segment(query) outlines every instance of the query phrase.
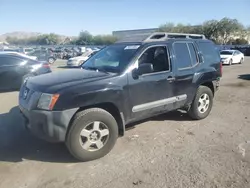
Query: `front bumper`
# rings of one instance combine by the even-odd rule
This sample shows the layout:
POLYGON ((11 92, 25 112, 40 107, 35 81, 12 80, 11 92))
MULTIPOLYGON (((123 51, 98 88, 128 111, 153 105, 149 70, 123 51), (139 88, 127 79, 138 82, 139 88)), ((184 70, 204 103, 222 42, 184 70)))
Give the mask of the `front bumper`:
POLYGON ((69 67, 79 66, 79 62, 77 61, 68 61, 67 64, 68 68, 69 67))
POLYGON ((34 110, 30 110, 30 111, 19 105, 20 111, 23 116, 25 120, 25 125, 28 130, 33 134, 38 137, 49 142, 64 142, 66 137, 67 129, 71 119, 77 110, 78 109, 73 109, 62 111, 56 111, 34 110))
POLYGON ((19 109, 25 120, 25 125, 28 130, 38 137, 47 141, 52 142, 61 142, 65 141, 67 130, 70 123, 71 118, 73 117, 78 108, 71 109, 60 111, 49 111, 37 109, 37 104, 39 99, 41 95, 41 93, 34 91, 31 88, 25 98, 24 97, 24 92, 26 87, 26 83, 24 83, 20 90, 19 95, 19 109))
POLYGON ((222 64, 225 65, 229 65, 229 60, 225 60, 227 59, 223 60, 222 59, 222 64))

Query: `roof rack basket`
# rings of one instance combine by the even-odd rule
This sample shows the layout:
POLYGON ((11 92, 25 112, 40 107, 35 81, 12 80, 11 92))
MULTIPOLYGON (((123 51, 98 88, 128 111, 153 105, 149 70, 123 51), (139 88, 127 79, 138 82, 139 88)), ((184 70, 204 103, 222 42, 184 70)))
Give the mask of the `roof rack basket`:
POLYGON ((173 33, 159 32, 155 32, 153 33, 142 42, 164 41, 170 39, 176 38, 191 39, 206 39, 205 35, 201 34, 196 34, 180 33, 173 33))

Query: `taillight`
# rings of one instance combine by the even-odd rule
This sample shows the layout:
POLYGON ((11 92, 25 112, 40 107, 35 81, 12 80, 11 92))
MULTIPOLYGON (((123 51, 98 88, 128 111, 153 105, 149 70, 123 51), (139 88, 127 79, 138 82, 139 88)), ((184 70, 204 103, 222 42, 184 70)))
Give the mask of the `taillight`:
POLYGON ((45 68, 50 68, 50 65, 47 63, 43 63, 42 67, 43 66, 45 68))

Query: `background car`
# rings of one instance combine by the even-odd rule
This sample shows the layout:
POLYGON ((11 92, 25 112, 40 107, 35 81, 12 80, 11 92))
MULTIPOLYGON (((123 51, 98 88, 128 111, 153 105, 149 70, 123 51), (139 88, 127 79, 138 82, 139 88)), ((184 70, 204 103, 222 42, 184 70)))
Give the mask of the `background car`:
POLYGON ((0 53, 0 92, 2 92, 12 90, 19 90, 19 89, 22 84, 27 78, 43 74, 50 73, 51 71, 49 64, 45 62, 39 62, 39 61, 24 57, 17 54, 7 53, 0 53))
POLYGON ((75 57, 68 59, 67 64, 68 67, 73 67, 82 65, 84 62, 100 50, 95 50, 93 51, 91 50, 86 52, 80 56, 75 57))
POLYGON ((36 56, 38 61, 46 61, 51 64, 53 64, 56 60, 57 58, 56 57, 51 50, 43 49, 38 49, 33 52, 26 54, 32 56, 36 56))
POLYGON ((238 63, 241 64, 244 62, 244 54, 241 52, 237 50, 222 50, 220 53, 221 61, 222 59, 222 64, 225 64, 230 65, 238 63))

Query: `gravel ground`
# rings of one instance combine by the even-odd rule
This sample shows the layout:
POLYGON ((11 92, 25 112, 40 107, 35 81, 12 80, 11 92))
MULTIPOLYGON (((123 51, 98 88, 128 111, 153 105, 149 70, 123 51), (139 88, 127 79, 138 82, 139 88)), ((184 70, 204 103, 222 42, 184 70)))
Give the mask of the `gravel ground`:
MULTIPOLYGON (((52 144, 36 139, 24 130, 23 121, 19 113, 17 105, 17 92, 5 93, 0 93, 0 188, 7 188, 99 188, 121 188, 143 187, 154 188, 163 187, 190 188, 203 187, 213 188, 225 187, 250 188, 250 94, 250 58, 246 58, 243 65, 224 66, 220 89, 216 94, 214 106, 210 115, 206 119, 199 121, 191 121, 185 113, 173 112, 156 117, 136 124, 127 131, 125 136, 119 139, 114 149, 105 157, 91 162, 83 163, 76 162, 70 155, 63 144, 52 144)), ((54 71, 59 66, 64 66, 64 61, 53 64, 54 71)))

